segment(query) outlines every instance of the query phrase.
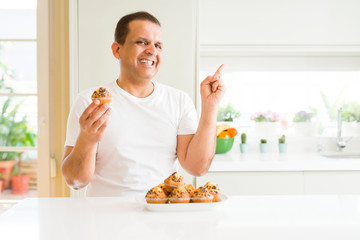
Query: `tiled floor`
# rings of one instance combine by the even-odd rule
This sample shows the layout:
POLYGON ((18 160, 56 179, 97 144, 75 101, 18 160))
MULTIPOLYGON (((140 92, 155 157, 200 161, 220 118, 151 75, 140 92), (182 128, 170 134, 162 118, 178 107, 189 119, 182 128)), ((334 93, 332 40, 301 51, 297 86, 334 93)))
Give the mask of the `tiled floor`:
POLYGON ((23 199, 31 197, 37 197, 37 191, 31 190, 28 193, 24 194, 11 194, 11 190, 6 190, 1 193, 0 194, 0 215, 7 210, 12 207, 16 204, 23 200, 23 199))

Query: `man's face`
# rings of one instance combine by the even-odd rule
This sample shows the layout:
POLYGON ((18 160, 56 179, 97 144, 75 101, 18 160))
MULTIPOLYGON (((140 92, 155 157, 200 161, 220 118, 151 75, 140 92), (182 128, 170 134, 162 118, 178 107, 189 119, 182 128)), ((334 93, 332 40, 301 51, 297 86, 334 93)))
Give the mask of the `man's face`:
POLYGON ((158 25, 149 21, 143 20, 135 20, 129 23, 129 31, 124 44, 120 46, 119 54, 121 63, 121 74, 130 79, 139 82, 147 81, 152 79, 158 71, 162 60, 162 34, 161 27, 158 25))

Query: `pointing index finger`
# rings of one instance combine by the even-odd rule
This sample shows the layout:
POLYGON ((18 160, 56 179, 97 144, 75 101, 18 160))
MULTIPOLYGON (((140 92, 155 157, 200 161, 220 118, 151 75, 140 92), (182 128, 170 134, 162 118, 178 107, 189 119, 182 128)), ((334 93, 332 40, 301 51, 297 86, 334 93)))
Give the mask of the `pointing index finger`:
POLYGON ((222 64, 216 71, 214 75, 214 76, 222 74, 221 73, 221 71, 224 66, 224 64, 222 64))

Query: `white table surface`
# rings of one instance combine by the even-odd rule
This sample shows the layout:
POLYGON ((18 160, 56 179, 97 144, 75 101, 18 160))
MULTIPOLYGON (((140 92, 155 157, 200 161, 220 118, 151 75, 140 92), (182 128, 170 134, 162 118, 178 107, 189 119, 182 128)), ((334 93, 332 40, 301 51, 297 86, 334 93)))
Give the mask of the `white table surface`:
POLYGON ((216 239, 289 239, 293 240, 300 239, 324 239, 328 240, 337 239, 356 240, 360 239, 360 195, 302 195, 300 196, 232 196, 219 208, 213 211, 191 212, 152 212, 145 209, 144 204, 134 199, 124 198, 29 198, 0 215, 0 238, 8 240, 13 239, 42 239, 46 240, 69 239, 150 239, 194 239, 198 240, 203 239, 209 240, 216 239))

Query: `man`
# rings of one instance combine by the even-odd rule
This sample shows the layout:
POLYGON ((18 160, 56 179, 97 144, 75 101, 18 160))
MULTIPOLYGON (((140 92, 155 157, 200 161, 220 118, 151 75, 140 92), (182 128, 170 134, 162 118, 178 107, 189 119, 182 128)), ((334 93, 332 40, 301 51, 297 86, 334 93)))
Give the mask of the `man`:
POLYGON ((179 90, 151 81, 159 69, 162 59, 162 33, 159 21, 147 12, 138 12, 124 16, 119 20, 115 32, 115 41, 111 46, 114 57, 120 60, 120 74, 117 80, 104 86, 113 96, 111 104, 104 104, 100 106, 98 100, 91 102, 90 97, 95 88, 87 90, 79 94, 72 107, 69 117, 62 171, 68 185, 76 190, 88 185, 87 196, 132 196, 136 194, 144 194, 152 187, 162 182, 165 178, 178 169, 176 158, 186 171, 195 176, 201 176, 208 171, 215 152, 216 142, 216 118, 218 105, 225 91, 220 72, 221 66, 214 75, 206 78, 200 85, 201 99, 201 116, 197 127, 196 112, 194 106, 189 96, 179 90))

